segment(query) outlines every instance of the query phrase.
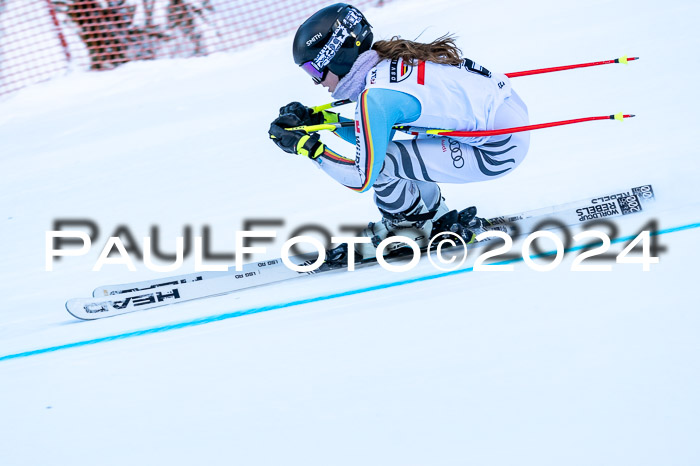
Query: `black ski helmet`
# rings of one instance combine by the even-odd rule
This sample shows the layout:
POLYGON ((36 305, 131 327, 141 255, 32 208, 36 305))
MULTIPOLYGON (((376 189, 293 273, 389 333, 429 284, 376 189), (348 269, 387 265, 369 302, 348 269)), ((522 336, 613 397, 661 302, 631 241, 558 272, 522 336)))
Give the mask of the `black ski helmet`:
POLYGON ((324 8, 318 11, 305 21, 297 30, 293 44, 293 55, 295 63, 300 66, 313 77, 316 82, 320 82, 329 70, 340 77, 347 74, 359 55, 369 49, 372 43, 373 37, 371 26, 362 13, 351 5, 339 3, 324 8))

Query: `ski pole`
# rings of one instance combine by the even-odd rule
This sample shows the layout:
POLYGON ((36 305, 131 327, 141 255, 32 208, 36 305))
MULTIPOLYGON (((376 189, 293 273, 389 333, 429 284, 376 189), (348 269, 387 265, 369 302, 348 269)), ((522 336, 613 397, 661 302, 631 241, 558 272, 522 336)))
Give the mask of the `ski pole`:
MULTIPOLYGON (((572 69, 618 63, 628 64, 629 61, 639 60, 639 57, 628 57, 625 55, 619 58, 608 60, 562 66, 507 73, 505 75, 510 78, 555 72, 572 69)), ((344 99, 311 108, 314 113, 330 108, 344 105, 353 102, 349 99, 344 99)))
MULTIPOLYGON (((285 128, 288 130, 302 129, 308 133, 323 130, 329 130, 334 131, 341 126, 326 125, 320 124, 322 125, 312 125, 300 127, 290 128, 285 128)), ((334 101, 329 103, 317 106, 311 108, 312 113, 317 113, 327 109, 352 103, 352 100, 348 99, 344 99, 342 100, 334 101)), ((271 136, 272 140, 276 137, 271 136)), ((350 126, 346 124, 345 126, 350 126)))
POLYGON ((463 131, 417 128, 417 131, 410 127, 394 127, 397 129, 415 134, 419 134, 423 133, 428 134, 457 137, 480 137, 491 136, 521 132, 566 125, 598 120, 616 120, 621 121, 626 118, 631 118, 636 115, 630 114, 624 114, 621 112, 613 115, 596 116, 566 120, 537 124, 493 130, 473 131, 463 131))
POLYGON ((311 108, 312 112, 313 113, 317 113, 327 109, 339 106, 345 105, 352 102, 352 100, 348 99, 344 99, 342 100, 334 101, 327 104, 325 104, 314 107, 311 108))
POLYGON ((546 73, 562 71, 571 69, 595 66, 604 65, 604 64, 621 63, 628 64, 629 61, 639 60, 639 57, 632 57, 622 56, 622 57, 610 60, 592 62, 554 67, 531 70, 517 72, 507 73, 505 75, 510 78, 546 73))
MULTIPOLYGON (((466 131, 424 128, 408 126, 394 126, 393 129, 410 133, 415 135, 422 134, 427 134, 458 137, 481 137, 508 134, 579 123, 598 120, 616 120, 621 121, 626 118, 631 118, 636 115, 631 114, 620 113, 609 115, 588 117, 566 120, 537 124, 502 129, 475 131, 466 131)), ((334 131, 342 127, 350 127, 355 125, 355 121, 351 120, 338 123, 300 126, 285 129, 289 131, 301 130, 309 133, 324 130, 334 131)))

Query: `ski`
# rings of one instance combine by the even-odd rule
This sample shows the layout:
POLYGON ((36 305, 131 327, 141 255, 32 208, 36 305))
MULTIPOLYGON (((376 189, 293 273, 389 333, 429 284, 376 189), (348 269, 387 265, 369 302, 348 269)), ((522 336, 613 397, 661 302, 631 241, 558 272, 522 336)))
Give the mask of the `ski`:
MULTIPOLYGON (((314 272, 304 273, 291 270, 279 258, 246 264, 241 272, 232 268, 227 271, 190 273, 159 279, 115 285, 106 285, 95 288, 92 298, 77 298, 66 301, 66 310, 78 319, 91 320, 203 298, 223 295, 250 288, 313 274, 344 270, 348 267, 322 266, 314 272)), ((511 215, 491 218, 489 229, 502 231, 514 238, 528 235, 534 231, 581 224, 593 220, 613 218, 641 212, 656 198, 651 185, 643 185, 613 193, 511 215)), ((306 255, 291 257, 290 261, 298 265, 304 265, 316 258, 306 255)), ((356 263, 356 267, 377 263, 375 257, 356 263)))

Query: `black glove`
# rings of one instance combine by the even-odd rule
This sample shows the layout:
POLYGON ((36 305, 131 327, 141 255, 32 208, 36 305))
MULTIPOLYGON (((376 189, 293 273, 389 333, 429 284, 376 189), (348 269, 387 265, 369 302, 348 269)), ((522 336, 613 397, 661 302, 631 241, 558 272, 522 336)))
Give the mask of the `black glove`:
POLYGON ((314 159, 324 152, 325 147, 320 141, 320 135, 317 133, 308 134, 302 130, 289 131, 284 129, 303 125, 300 118, 294 114, 288 113, 279 117, 272 122, 268 133, 273 142, 284 151, 291 154, 299 154, 314 159))
POLYGON ((291 114, 296 116, 300 121, 300 125, 314 125, 322 123, 322 114, 318 113, 316 114, 312 113, 312 109, 303 105, 299 102, 292 102, 280 108, 279 115, 291 114))
POLYGON ((325 110, 315 113, 314 114, 312 109, 298 102, 292 102, 280 108, 280 116, 287 114, 292 114, 298 117, 301 122, 300 125, 315 125, 327 123, 337 123, 339 120, 338 114, 333 112, 325 111, 325 110))

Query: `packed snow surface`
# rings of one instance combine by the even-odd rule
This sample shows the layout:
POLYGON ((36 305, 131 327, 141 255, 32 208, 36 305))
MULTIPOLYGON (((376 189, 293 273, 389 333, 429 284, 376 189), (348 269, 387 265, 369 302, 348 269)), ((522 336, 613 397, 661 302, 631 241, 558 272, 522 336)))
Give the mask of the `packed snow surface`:
MULTIPOLYGON (((315 106, 331 99, 291 61, 291 35, 238 52, 197 59, 133 63, 107 73, 77 73, 23 90, 0 105, 0 465, 249 464, 554 465, 696 465, 700 463, 700 318, 697 305, 700 165, 697 148, 698 3, 595 0, 585 2, 409 0, 366 11, 379 39, 398 34, 427 41, 451 30, 466 56, 491 69, 506 72, 637 55, 637 62, 513 79, 513 86, 528 105, 532 123, 620 112, 637 114, 631 121, 587 123, 534 132, 528 158, 513 174, 485 183, 442 187, 450 207, 477 205, 482 216, 505 215, 652 183, 658 199, 652 212, 619 222, 620 235, 633 235, 636 228, 655 218, 664 233, 657 238, 665 249, 648 273, 640 265, 612 263, 612 272, 572 272, 569 255, 553 272, 536 272, 520 261, 511 272, 471 272, 322 300, 318 297, 437 273, 426 261, 405 276, 376 268, 299 279, 224 296, 89 322, 77 321, 63 309, 67 298, 88 296, 95 286, 159 277, 137 260, 135 273, 118 264, 91 271, 109 235, 124 226, 139 244, 157 226, 161 249, 170 252, 188 225, 197 237, 209 226, 212 252, 232 253, 235 233, 250 219, 282 219, 277 238, 259 258, 277 258, 282 241, 300 225, 321 224, 338 236, 341 225, 360 225, 379 218, 370 194, 359 195, 339 186, 308 161, 282 153, 267 138, 267 128, 279 107, 294 99, 315 106), (45 233, 60 219, 90 219, 100 228, 89 255, 56 260, 52 273, 45 270, 45 233), (264 306, 277 306, 277 310, 150 334, 148 329, 264 306), (27 352, 131 333, 133 337, 31 355, 27 352)), ((351 157, 353 148, 331 136, 323 137, 334 148, 351 157)), ((181 272, 194 270, 191 254, 181 272)))

